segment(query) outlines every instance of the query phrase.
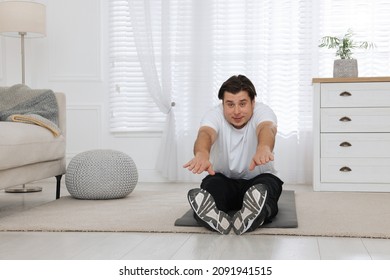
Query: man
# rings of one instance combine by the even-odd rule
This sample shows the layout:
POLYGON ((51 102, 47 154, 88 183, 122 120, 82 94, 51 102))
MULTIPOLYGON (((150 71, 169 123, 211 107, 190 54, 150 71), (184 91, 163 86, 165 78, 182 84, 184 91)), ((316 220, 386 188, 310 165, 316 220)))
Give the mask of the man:
POLYGON ((273 162, 274 158, 273 151, 277 129, 277 118, 271 108, 262 103, 255 102, 256 93, 254 85, 248 78, 242 75, 238 75, 230 78, 222 84, 217 97, 222 100, 222 104, 210 111, 203 117, 194 146, 194 158, 183 166, 194 173, 199 174, 205 171, 209 174, 203 179, 200 188, 189 190, 188 197, 189 202, 194 212, 194 217, 203 225, 222 234, 228 234, 232 228, 236 234, 240 235, 246 232, 253 231, 265 222, 269 222, 279 212, 277 203, 282 190, 283 183, 274 173, 273 162), (228 215, 235 212, 233 216, 228 215))

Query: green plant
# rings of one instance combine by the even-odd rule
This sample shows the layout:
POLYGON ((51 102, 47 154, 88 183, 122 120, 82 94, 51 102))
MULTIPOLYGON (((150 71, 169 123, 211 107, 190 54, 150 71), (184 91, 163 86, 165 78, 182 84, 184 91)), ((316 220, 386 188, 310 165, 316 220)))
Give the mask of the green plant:
POLYGON ((337 48, 336 55, 336 57, 340 57, 342 59, 351 59, 352 51, 352 49, 360 48, 365 49, 374 48, 375 44, 366 41, 362 42, 356 42, 351 38, 355 35, 350 28, 347 32, 343 37, 327 36, 322 37, 320 46, 318 47, 326 47, 329 49, 333 48, 337 48))

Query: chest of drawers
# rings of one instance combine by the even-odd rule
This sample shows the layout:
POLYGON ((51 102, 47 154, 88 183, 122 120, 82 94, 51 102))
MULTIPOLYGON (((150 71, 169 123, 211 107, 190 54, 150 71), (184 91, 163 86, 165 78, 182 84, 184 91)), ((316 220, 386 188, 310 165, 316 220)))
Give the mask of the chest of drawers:
POLYGON ((390 188, 390 77, 364 77, 360 78, 313 78, 313 87, 314 93, 313 102, 314 106, 313 111, 313 178, 314 190, 321 191, 356 191, 389 192, 390 188))

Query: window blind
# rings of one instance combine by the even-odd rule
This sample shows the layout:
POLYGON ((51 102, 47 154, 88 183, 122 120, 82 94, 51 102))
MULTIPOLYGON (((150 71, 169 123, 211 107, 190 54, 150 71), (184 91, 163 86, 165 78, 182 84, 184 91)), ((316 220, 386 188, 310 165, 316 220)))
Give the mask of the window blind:
MULTIPOLYGON (((109 75, 110 129, 113 132, 127 132, 134 131, 138 132, 151 131, 162 131, 165 119, 165 115, 161 113, 148 92, 135 45, 133 27, 131 23, 129 5, 128 0, 111 0, 109 9, 109 75)), ((155 43, 156 57, 158 57, 160 52, 160 45, 161 37, 157 27, 153 40, 155 43)), ((160 24, 159 17, 151 17, 154 19, 151 24, 158 27, 160 24)), ((160 15, 157 11, 154 15, 160 15)), ((158 6, 153 7, 158 9, 158 6)))
MULTIPOLYGON (((311 72, 311 55, 309 51, 312 31, 310 26, 310 1, 284 1, 275 3, 271 1, 228 1, 224 0, 206 1, 150 1, 155 58, 160 64, 162 57, 162 39, 168 47, 169 65, 163 69, 170 72, 172 97, 176 104, 176 119, 179 132, 185 132, 197 126, 200 118, 206 109, 218 103, 216 94, 222 82, 232 75, 245 74, 253 81, 259 93, 259 99, 273 107, 278 113, 280 132, 287 135, 301 129, 308 129, 311 125, 311 90, 310 86, 311 72), (166 5, 164 10, 160 5, 166 5)), ((159 131, 163 126, 164 118, 148 93, 136 52, 127 1, 114 0, 110 2, 110 89, 111 131, 159 131)), ((161 69, 164 65, 159 65, 159 75, 162 75, 161 69)))
MULTIPOLYGON (((159 78, 163 80, 169 77, 169 86, 176 115, 177 133, 186 133, 198 126, 201 115, 209 108, 218 103, 216 94, 222 82, 232 75, 237 74, 247 75, 255 85, 259 95, 258 99, 271 106, 276 112, 279 122, 279 134, 285 137, 304 131, 311 131, 312 123, 312 90, 311 79, 316 76, 331 77, 335 50, 318 49, 320 36, 343 34, 351 27, 355 32, 358 40, 366 40, 375 42, 377 47, 374 51, 356 50, 355 55, 359 60, 359 76, 388 75, 390 60, 388 53, 390 46, 390 37, 387 30, 390 25, 390 0, 356 1, 323 0, 314 2, 308 0, 286 1, 243 1, 221 0, 206 1, 174 0, 148 0, 155 62, 159 78)), ((110 5, 110 125, 113 132, 140 131, 161 131, 165 120, 165 115, 161 113, 148 92, 134 42, 134 34, 129 11, 128 0, 111 0, 110 5)))

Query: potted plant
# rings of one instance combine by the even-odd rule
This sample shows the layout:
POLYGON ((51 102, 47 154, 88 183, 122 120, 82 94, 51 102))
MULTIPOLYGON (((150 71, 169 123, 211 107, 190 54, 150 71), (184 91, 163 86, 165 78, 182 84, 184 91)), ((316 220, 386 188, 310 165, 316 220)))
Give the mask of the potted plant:
POLYGON ((328 49, 335 48, 337 49, 336 53, 336 57, 340 57, 334 61, 333 74, 334 77, 358 77, 358 71, 357 60, 352 57, 352 50, 359 48, 363 49, 367 49, 375 47, 373 43, 365 41, 361 42, 354 41, 352 38, 355 35, 350 28, 347 32, 343 37, 327 36, 322 37, 321 43, 318 47, 327 47, 328 49))

